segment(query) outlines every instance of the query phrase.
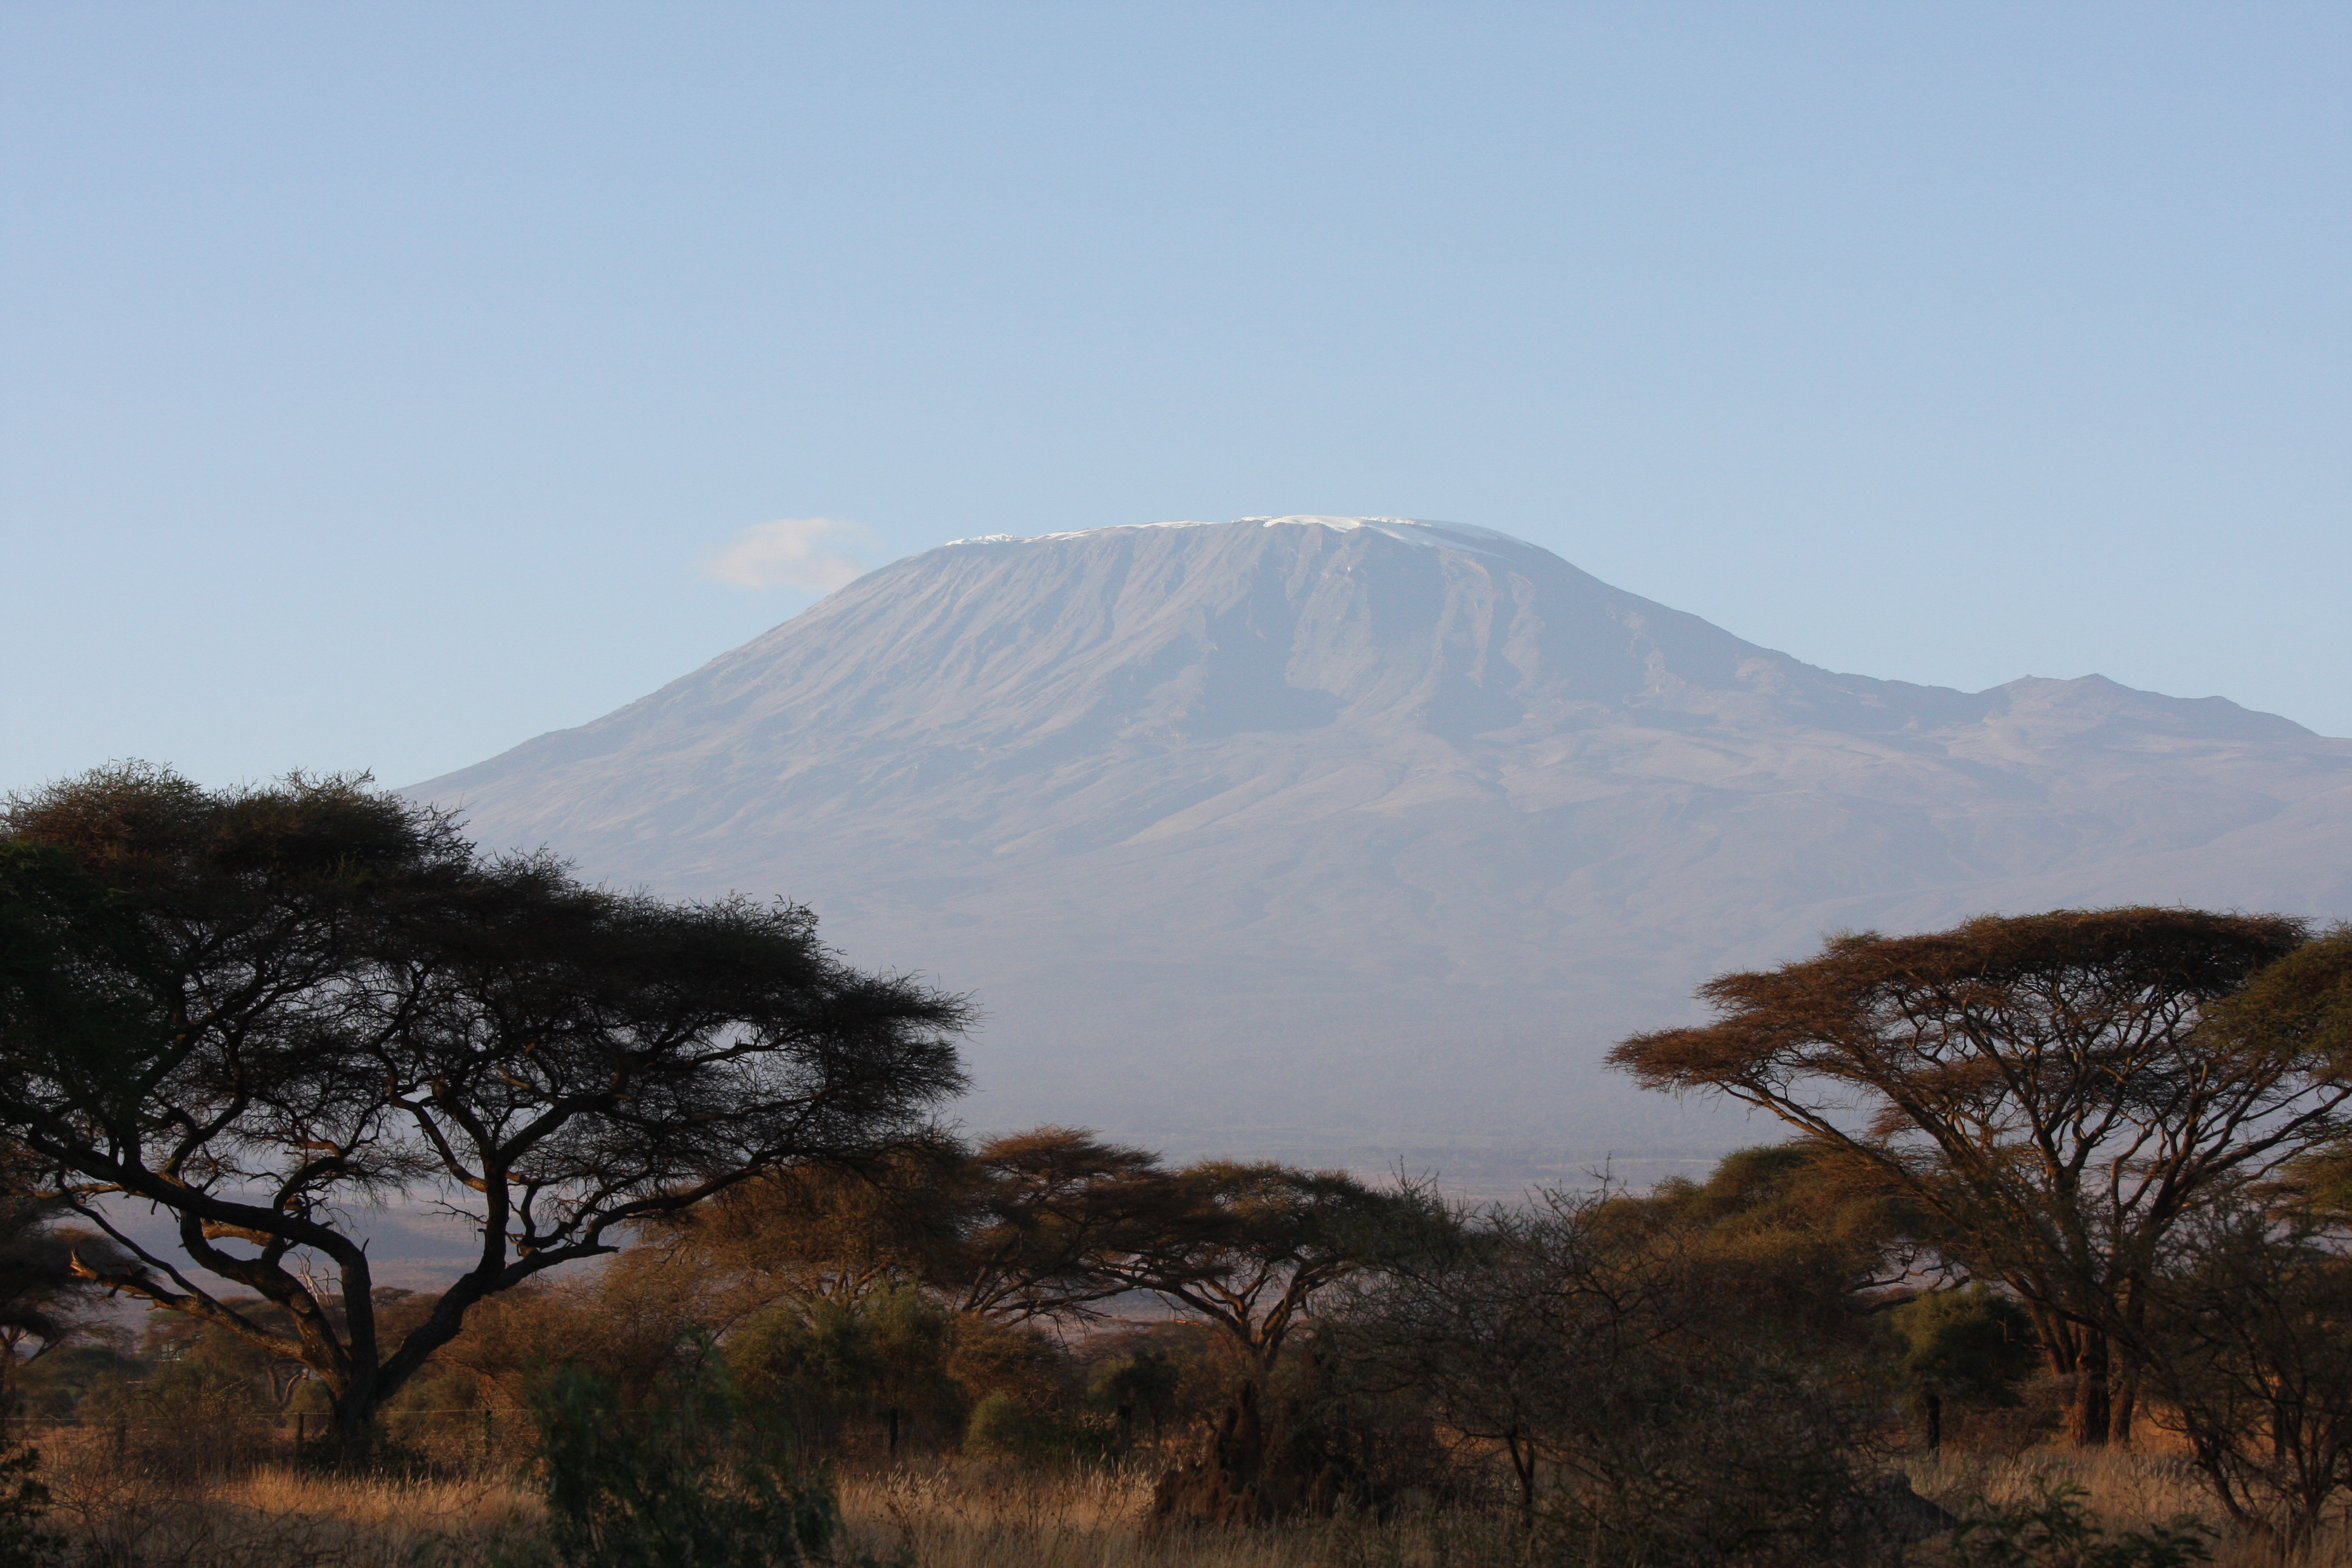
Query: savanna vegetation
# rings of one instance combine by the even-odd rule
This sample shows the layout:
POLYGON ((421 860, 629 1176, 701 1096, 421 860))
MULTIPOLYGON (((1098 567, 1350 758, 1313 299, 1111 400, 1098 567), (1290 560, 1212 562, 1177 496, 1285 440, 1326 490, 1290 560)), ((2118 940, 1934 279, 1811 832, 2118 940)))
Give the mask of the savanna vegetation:
POLYGON ((1437 1183, 1217 1160, 1181 1163, 1069 1127, 972 1139, 944 1124, 966 1004, 904 978, 848 969, 793 907, 674 903, 586 887, 551 859, 482 855, 444 816, 343 778, 216 793, 136 766, 97 773, 13 802, 0 824, 0 1350, 11 1431, 0 1468, 0 1563, 1093 1564, 2129 1564, 2352 1560, 2352 935, 2273 917, 2137 908, 1980 920, 1930 936, 1841 935, 1814 958, 1708 984, 1713 1022, 1626 1039, 1613 1061, 1658 1090, 1728 1096, 1779 1119, 1785 1136, 1646 1192, 1594 1182, 1481 1209, 1446 1201, 1437 1183), (431 1289, 377 1279, 365 1222, 383 1203, 439 1205, 479 1248, 431 1289))

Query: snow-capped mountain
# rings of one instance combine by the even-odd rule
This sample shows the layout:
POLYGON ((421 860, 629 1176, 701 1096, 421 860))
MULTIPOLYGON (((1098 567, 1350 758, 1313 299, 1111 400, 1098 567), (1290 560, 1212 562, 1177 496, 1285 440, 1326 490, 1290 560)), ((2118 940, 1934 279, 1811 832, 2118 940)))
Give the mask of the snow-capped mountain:
POLYGON ((1727 1117, 1640 1095, 1596 1065, 1618 1034, 1691 1016, 1690 988, 1711 973, 1807 952, 1832 928, 1931 928, 1977 911, 2144 900, 2352 915, 2352 745, 2219 699, 2169 699, 2101 679, 2022 679, 1977 694, 1827 672, 1598 581, 1542 549, 1484 529, 1398 519, 1287 517, 963 540, 874 571, 755 641, 593 724, 547 735, 411 793, 459 805, 485 842, 552 845, 594 876, 681 895, 738 890, 805 900, 854 962, 919 971, 977 996, 989 1020, 973 1046, 975 1125, 1061 1120, 1170 1147, 1465 1161, 1527 1150, 1572 1161, 1718 1148, 1744 1134, 1727 1117))

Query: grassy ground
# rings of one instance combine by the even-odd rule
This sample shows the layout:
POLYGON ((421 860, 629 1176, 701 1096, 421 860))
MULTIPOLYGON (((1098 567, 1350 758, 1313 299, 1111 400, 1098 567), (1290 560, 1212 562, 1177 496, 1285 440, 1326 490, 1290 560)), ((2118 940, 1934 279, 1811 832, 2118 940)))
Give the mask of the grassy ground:
MULTIPOLYGON (((1391 1521, 1339 1521, 1233 1533, 1151 1531, 1143 1526, 1150 1479, 1140 1475, 1002 1476, 979 1467, 943 1466, 852 1479, 843 1489, 844 1508, 864 1543, 881 1552, 909 1547, 919 1568, 1517 1568, 1516 1532, 1490 1518, 1441 1515, 1391 1521)), ((2132 1530, 2194 1515, 2214 1528, 2220 1568, 2270 1568, 2275 1560, 2262 1544, 2221 1530, 2198 1476, 2176 1455, 2125 1452, 2086 1457, 2047 1450, 2008 1456, 1948 1450, 1940 1459, 1916 1456, 1902 1466, 1920 1492, 1958 1511, 1976 1498, 1998 1504, 2029 1500, 2042 1482, 2063 1479, 2087 1489, 2090 1504, 2111 1530, 2132 1530)), ((2352 1535, 2339 1527, 2306 1559, 2310 1568, 2352 1568, 2352 1535)))
POLYGON ((539 1507, 506 1477, 419 1480, 321 1476, 270 1467, 229 1479, 200 1479, 117 1458, 99 1446, 52 1445, 40 1476, 53 1495, 47 1528, 64 1536, 83 1562, 109 1568, 451 1568, 488 1564, 499 1545, 526 1538, 537 1525, 539 1507))
POLYGON ((861 1545, 883 1558, 904 1549, 919 1568, 1483 1568, 1515 1563, 1511 1531, 1488 1519, 1454 1515, 1386 1523, 1345 1520, 1251 1530, 1152 1530, 1145 1522, 1153 1479, 1140 1472, 1076 1473, 1047 1476, 945 1463, 847 1479, 841 1491, 845 1513, 861 1545))
MULTIPOLYGON (((2267 1543, 2230 1528, 2197 1471, 2179 1455, 2162 1451, 2116 1451, 2089 1456, 2045 1449, 2003 1457, 1950 1448, 1941 1458, 1915 1460, 1906 1467, 1916 1489, 1958 1510, 1976 1497, 1999 1504, 2025 1500, 2044 1479, 2065 1479, 2085 1488, 2090 1506, 2112 1530, 2140 1528, 2191 1517, 2213 1532, 2214 1561, 2221 1568, 2274 1568, 2280 1559, 2267 1543)), ((2352 1568, 2352 1521, 2341 1512, 2301 1561, 2308 1568, 2352 1568)))
MULTIPOLYGON (((887 1558, 904 1550, 919 1568, 1505 1568, 1518 1562, 1511 1531, 1486 1518, 1446 1514, 1382 1522, 1346 1520, 1248 1531, 1154 1531, 1145 1523, 1151 1482, 1140 1472, 1039 1473, 935 1460, 844 1477, 841 1503, 857 1545, 887 1558)), ((487 1568, 533 1531, 538 1506, 506 1476, 417 1481, 321 1477, 268 1468, 232 1481, 181 1479, 90 1447, 54 1447, 44 1472, 57 1500, 50 1520, 92 1563, 121 1568, 487 1568)), ((2159 1454, 1984 1456, 1954 1451, 1906 1467, 1918 1490, 1953 1506, 1976 1494, 2001 1502, 2029 1496, 2038 1477, 2063 1476, 2089 1488, 2092 1503, 2112 1526, 2128 1527, 2210 1510, 2194 1478, 2176 1458, 2159 1454)), ((2224 1539, 2217 1561, 2230 1568, 2269 1563, 2256 1542, 2224 1539)), ((2310 1561, 2318 1568, 2352 1568, 2352 1542, 2338 1531, 2310 1561)))

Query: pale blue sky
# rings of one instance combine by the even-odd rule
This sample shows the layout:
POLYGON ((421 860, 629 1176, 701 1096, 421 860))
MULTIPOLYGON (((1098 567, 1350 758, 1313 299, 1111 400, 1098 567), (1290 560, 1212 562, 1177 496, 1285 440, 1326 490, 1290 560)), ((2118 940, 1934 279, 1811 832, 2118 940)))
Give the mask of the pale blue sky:
POLYGON ((1609 580, 1831 668, 1964 687, 2091 672, 2186 696, 2217 693, 2352 735, 2352 7, 2331 5, 0 5, 0 543, 5 543, 0 788, 140 754, 218 782, 310 764, 412 783, 617 706, 786 617, 812 595, 714 582, 696 563, 769 519, 845 518, 867 566, 962 535, 1301 510, 1454 518, 1534 539, 1609 580))

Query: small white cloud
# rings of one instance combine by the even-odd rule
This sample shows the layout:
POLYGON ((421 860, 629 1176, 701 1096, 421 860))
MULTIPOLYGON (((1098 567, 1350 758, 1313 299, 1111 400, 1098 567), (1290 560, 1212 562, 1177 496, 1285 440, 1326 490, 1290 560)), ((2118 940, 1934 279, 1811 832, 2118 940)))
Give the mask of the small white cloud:
POLYGON ((828 593, 860 576, 864 568, 847 556, 824 547, 827 542, 862 540, 864 531, 851 521, 829 518, 789 518, 767 521, 745 529, 733 542, 702 559, 698 565, 705 575, 724 583, 752 589, 791 587, 828 593))

